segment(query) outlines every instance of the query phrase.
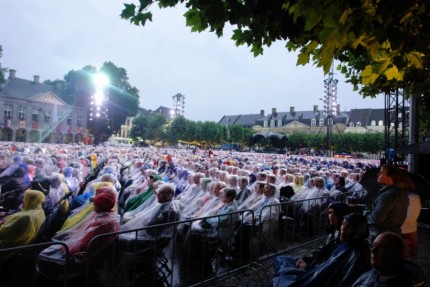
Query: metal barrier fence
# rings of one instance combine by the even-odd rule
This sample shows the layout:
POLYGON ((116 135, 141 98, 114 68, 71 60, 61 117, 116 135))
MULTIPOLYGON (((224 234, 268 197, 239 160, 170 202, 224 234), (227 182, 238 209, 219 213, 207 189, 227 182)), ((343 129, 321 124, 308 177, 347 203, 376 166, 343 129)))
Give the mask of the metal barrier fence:
MULTIPOLYGON (((60 242, 53 242, 0 250, 0 260, 12 252, 17 253, 14 257, 0 265, 0 282, 6 282, 6 286, 43 286, 55 284, 61 286, 203 286, 240 273, 254 262, 261 262, 323 237, 328 223, 326 212, 327 206, 333 199, 326 197, 306 200, 285 202, 266 206, 254 213, 250 210, 176 222, 132 230, 100 235, 92 239, 86 252, 70 256, 66 245, 60 242), (55 256, 44 258, 38 255, 41 250, 50 246, 56 246, 51 248, 64 248, 63 257, 57 260, 55 256), (169 237, 160 237, 161 231, 167 228, 173 229, 169 237)), ((356 198, 352 200, 352 192, 335 199, 339 201, 350 202, 351 212, 361 212, 369 203, 356 198)))

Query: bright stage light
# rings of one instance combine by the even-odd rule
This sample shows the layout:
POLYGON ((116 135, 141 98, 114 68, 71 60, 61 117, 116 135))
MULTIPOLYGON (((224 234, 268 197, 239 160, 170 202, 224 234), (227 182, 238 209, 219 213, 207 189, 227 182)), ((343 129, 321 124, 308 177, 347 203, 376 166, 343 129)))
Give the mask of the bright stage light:
POLYGON ((98 73, 93 76, 93 80, 97 90, 101 90, 105 88, 109 85, 110 81, 108 77, 104 74, 100 73, 98 73))

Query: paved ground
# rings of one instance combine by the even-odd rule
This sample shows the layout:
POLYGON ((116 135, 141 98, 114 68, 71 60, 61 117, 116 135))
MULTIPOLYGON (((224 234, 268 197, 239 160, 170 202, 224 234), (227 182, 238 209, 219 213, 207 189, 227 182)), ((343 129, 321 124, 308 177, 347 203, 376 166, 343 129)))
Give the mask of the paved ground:
MULTIPOLYGON (((272 260, 260 264, 256 264, 252 266, 244 272, 215 284, 209 285, 215 287, 254 287, 267 286, 267 283, 273 275, 272 260)), ((426 273, 426 277, 430 279, 430 225, 424 225, 420 227, 418 236, 419 238, 418 257, 416 261, 426 273)), ((305 250, 301 249, 296 249, 287 254, 303 254, 305 250)), ((430 287, 430 281, 428 285, 430 287)))

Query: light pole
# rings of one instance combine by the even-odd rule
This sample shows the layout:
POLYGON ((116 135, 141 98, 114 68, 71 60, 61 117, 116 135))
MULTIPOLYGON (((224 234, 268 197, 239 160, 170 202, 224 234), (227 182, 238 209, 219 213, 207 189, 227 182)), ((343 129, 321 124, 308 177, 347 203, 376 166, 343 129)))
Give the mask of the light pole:
POLYGON ((324 104, 324 108, 325 124, 327 128, 326 138, 326 142, 329 154, 330 157, 332 152, 331 153, 332 140, 333 132, 334 118, 337 114, 337 86, 338 80, 334 78, 333 65, 330 72, 329 72, 328 76, 324 81, 324 98, 322 99, 324 104))
POLYGON ((172 96, 173 102, 173 111, 171 115, 172 119, 173 119, 179 116, 183 116, 185 111, 185 95, 183 95, 179 93, 175 94, 177 95, 172 96))
POLYGON ((108 115, 109 110, 108 107, 108 89, 110 82, 109 78, 105 74, 97 73, 92 76, 95 90, 91 96, 89 116, 89 120, 92 127, 91 131, 94 137, 94 143, 98 144, 103 134, 106 133, 106 128, 102 127, 107 127, 109 118, 108 115))

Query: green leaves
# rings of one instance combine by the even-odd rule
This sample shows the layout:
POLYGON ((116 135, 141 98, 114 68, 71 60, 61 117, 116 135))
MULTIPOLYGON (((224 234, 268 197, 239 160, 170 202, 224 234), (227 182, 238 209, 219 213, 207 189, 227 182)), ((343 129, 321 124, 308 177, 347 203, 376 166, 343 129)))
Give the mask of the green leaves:
POLYGON ((152 13, 150 12, 144 12, 140 11, 143 9, 139 9, 139 11, 136 11, 136 5, 132 4, 124 4, 125 8, 123 9, 121 14, 121 18, 128 20, 132 23, 132 24, 140 26, 138 25, 144 26, 147 20, 152 21, 152 13))
POLYGON ((206 27, 204 27, 202 19, 202 14, 196 9, 189 9, 184 15, 186 18, 186 25, 190 27, 192 32, 199 32, 203 31, 206 27))
MULTIPOLYGON (((328 74, 334 58, 348 68, 346 75, 349 82, 364 95, 374 96, 396 87, 406 88, 405 83, 412 88, 418 87, 422 90, 430 90, 430 81, 421 80, 426 76, 425 71, 427 67, 424 63, 425 56, 430 54, 430 38, 427 31, 430 26, 430 6, 424 1, 408 0, 400 1, 365 0, 357 1, 333 0, 296 0, 274 1, 263 0, 255 1, 221 0, 157 0, 160 8, 171 7, 183 2, 188 10, 185 14, 186 24, 194 32, 200 32, 207 29, 220 37, 223 33, 225 23, 231 24, 234 30, 231 38, 237 46, 247 45, 255 56, 262 55, 264 48, 269 47, 275 41, 284 41, 288 51, 300 50, 296 65, 309 64, 310 60, 328 74)), ((139 9, 133 4, 125 4, 121 16, 137 25, 144 25, 148 20, 152 21, 152 14, 146 10, 154 0, 141 0, 139 9)))

